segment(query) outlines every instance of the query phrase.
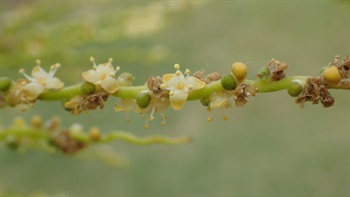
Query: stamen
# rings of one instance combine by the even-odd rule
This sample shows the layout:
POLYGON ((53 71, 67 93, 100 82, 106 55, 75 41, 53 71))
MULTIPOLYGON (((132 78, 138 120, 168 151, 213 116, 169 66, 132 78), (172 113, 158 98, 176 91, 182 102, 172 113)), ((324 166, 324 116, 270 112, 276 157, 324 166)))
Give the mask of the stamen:
POLYGON ((111 64, 113 60, 112 58, 109 58, 108 63, 110 63, 111 64))
POLYGON ((212 122, 213 121, 213 117, 209 117, 207 120, 208 122, 212 122))
POLYGON ((120 70, 120 66, 117 66, 116 68, 116 72, 120 70))
POLYGON ((185 74, 189 75, 190 74, 190 70, 188 69, 186 69, 185 72, 185 74))
POLYGON ((18 72, 21 74, 22 74, 26 71, 22 68, 21 69, 20 68, 18 72))
POLYGON ((175 72, 176 76, 180 76, 181 75, 181 71, 178 70, 175 72))
POLYGON ((174 95, 174 91, 172 89, 169 93, 170 96, 173 96, 174 95))
POLYGON ((193 90, 193 85, 188 85, 188 88, 190 91, 193 90))
POLYGON ((175 69, 179 70, 180 66, 179 64, 175 64, 174 67, 175 69))
POLYGON ((161 84, 160 87, 160 88, 164 90, 165 88, 166 90, 166 85, 165 84, 161 84))
POLYGON ((41 61, 38 59, 37 58, 36 63, 37 65, 41 65, 41 61))
POLYGON ((91 55, 90 60, 93 64, 93 69, 96 70, 97 68, 94 57, 93 58, 91 55))
POLYGON ((153 115, 154 115, 155 110, 155 106, 153 106, 152 109, 151 114, 149 120, 153 121, 155 119, 153 115))

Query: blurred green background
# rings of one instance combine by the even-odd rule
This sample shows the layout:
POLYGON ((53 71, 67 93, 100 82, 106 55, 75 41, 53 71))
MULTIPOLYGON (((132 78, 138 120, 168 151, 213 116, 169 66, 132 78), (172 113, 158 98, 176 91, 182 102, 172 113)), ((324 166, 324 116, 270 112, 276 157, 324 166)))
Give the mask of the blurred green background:
MULTIPOLYGON (((198 101, 188 102, 183 110, 175 113, 172 109, 167 110, 168 119, 165 127, 160 126, 161 119, 158 115, 147 130, 143 128, 145 119, 137 114, 116 113, 112 107, 119 99, 110 97, 104 109, 74 116, 65 111, 58 102, 37 102, 34 108, 24 113, 17 109, 9 108, 1 109, 1 125, 9 125, 14 117, 19 115, 28 118, 37 113, 47 118, 59 114, 65 127, 77 122, 83 123, 85 129, 95 125, 106 131, 125 129, 139 136, 157 135, 178 136, 192 136, 194 141, 189 144, 175 146, 157 145, 141 147, 122 142, 110 143, 111 149, 130 161, 128 167, 110 167, 99 160, 30 151, 22 155, 3 147, 0 152, 0 194, 5 195, 9 193, 79 196, 170 196, 270 195, 281 196, 312 195, 349 196, 349 161, 350 91, 330 90, 336 101, 333 107, 325 109, 320 105, 307 104, 302 110, 285 91, 258 95, 242 108, 234 107, 224 112, 231 118, 227 122, 222 120, 223 112, 214 112, 214 122, 209 123, 205 120, 210 116, 198 101), (125 123, 128 115, 132 123, 125 123)), ((15 79, 19 78, 18 69, 23 68, 29 73, 39 57, 45 70, 58 61, 62 66, 56 74, 68 85, 81 82, 80 73, 92 67, 88 57, 94 56, 97 63, 106 62, 110 56, 114 59, 114 66, 121 66, 122 71, 133 73, 136 78, 135 85, 143 84, 150 75, 161 75, 174 71, 172 66, 176 63, 193 71, 202 69, 227 73, 234 61, 242 61, 248 65, 248 78, 254 79, 258 70, 273 57, 289 63, 288 75, 318 75, 320 68, 332 61, 335 55, 350 55, 349 1, 143 1, 0 1, 1 65, 1 76, 8 76, 15 79)))

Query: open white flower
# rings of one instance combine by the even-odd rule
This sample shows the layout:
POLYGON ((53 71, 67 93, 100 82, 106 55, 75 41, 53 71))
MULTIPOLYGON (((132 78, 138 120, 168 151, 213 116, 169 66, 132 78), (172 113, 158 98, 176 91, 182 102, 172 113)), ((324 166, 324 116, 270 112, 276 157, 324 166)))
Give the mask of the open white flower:
POLYGON ((231 101, 229 99, 231 98, 232 94, 228 91, 221 91, 217 92, 214 92, 209 96, 210 100, 209 107, 210 109, 227 108, 231 107, 232 105, 231 101))
POLYGON ((93 64, 93 69, 91 69, 83 73, 82 74, 83 79, 88 82, 92 83, 101 87, 102 89, 111 94, 115 93, 118 90, 119 86, 115 77, 115 73, 121 68, 116 66, 116 70, 113 66, 112 63, 112 58, 109 59, 108 63, 99 64, 97 67, 93 57, 90 57, 90 60, 93 64))
POLYGON ((177 111, 178 110, 182 109, 186 101, 190 91, 198 89, 205 87, 206 83, 192 76, 189 76, 190 71, 187 68, 185 72, 186 76, 186 78, 180 70, 179 71, 180 65, 176 64, 175 63, 174 68, 178 70, 173 74, 167 74, 163 75, 163 80, 164 84, 163 88, 170 90, 169 97, 172 108, 177 111))
POLYGON ((24 94, 26 98, 27 99, 31 101, 35 100, 38 96, 46 90, 49 89, 58 89, 63 88, 64 84, 61 80, 54 76, 57 70, 60 66, 60 64, 56 64, 51 66, 49 73, 48 73, 43 69, 41 68, 40 64, 41 64, 40 60, 36 60, 37 65, 32 69, 31 76, 29 76, 23 71, 25 70, 21 68, 19 72, 25 76, 25 78, 29 80, 29 83, 25 84, 23 90, 25 94, 24 94))

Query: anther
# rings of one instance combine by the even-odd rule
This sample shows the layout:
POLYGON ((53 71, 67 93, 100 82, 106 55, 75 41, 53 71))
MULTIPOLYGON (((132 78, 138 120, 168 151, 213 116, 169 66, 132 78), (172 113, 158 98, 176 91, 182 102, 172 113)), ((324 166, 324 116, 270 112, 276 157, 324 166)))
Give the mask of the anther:
POLYGON ((119 71, 120 70, 120 66, 117 66, 116 69, 116 71, 119 71))
POLYGON ((174 73, 178 76, 182 75, 181 74, 181 71, 178 70, 174 73))
POLYGON ((180 65, 179 64, 175 64, 174 67, 174 68, 178 70, 180 67, 180 65))
POLYGON ((193 89, 193 85, 188 85, 188 89, 191 91, 193 89))
POLYGON ((172 89, 169 93, 170 96, 173 96, 174 95, 174 91, 172 89))
POLYGON ((165 84, 161 84, 160 87, 160 88, 164 90, 165 88, 166 90, 166 85, 165 84))
POLYGON ((41 63, 41 62, 38 58, 36 61, 37 66, 38 65, 42 64, 41 63))
POLYGON ((113 58, 109 58, 108 62, 111 64, 113 62, 113 58))
POLYGON ((91 56, 90 59, 91 62, 94 62, 95 61, 94 57, 91 56))
POLYGON ((23 68, 21 70, 20 68, 18 72, 21 74, 23 74, 25 71, 23 68))
POLYGON ((190 70, 188 69, 186 69, 185 72, 185 74, 189 75, 190 74, 190 70))

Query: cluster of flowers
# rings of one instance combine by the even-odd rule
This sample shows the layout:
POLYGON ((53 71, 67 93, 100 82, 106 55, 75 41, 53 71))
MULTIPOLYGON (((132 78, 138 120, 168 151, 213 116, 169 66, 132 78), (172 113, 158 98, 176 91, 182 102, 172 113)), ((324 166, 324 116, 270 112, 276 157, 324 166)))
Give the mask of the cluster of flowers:
MULTIPOLYGON (((144 126, 148 128, 148 122, 154 120, 154 113, 159 113, 162 119, 161 125, 165 125, 166 116, 163 111, 170 107, 175 111, 182 110, 187 100, 199 99, 203 105, 207 107, 208 111, 228 108, 234 105, 241 106, 246 105, 249 96, 255 96, 256 92, 273 91, 287 88, 289 95, 296 97, 296 101, 302 108, 307 100, 317 104, 320 100, 324 107, 333 106, 334 100, 327 91, 328 87, 350 89, 349 81, 344 81, 350 76, 350 62, 346 57, 341 61, 338 55, 335 60, 326 68, 319 77, 292 77, 286 78, 285 70, 288 68, 288 64, 275 59, 271 60, 257 75, 258 81, 246 80, 247 72, 247 67, 244 63, 238 62, 234 63, 231 68, 231 73, 223 76, 216 72, 205 75, 205 71, 197 71, 191 77, 189 68, 183 73, 180 69, 180 65, 174 64, 175 73, 165 74, 161 77, 150 76, 146 86, 133 86, 134 77, 129 73, 122 73, 116 78, 116 73, 121 69, 112 65, 112 57, 107 63, 96 65, 94 57, 89 58, 94 68, 82 73, 83 82, 76 91, 54 99, 63 101, 63 106, 73 114, 77 115, 82 112, 92 110, 98 107, 102 108, 110 95, 121 97, 121 101, 114 106, 116 111, 134 111, 143 115, 150 114, 144 126), (265 89, 274 86, 283 86, 279 89, 265 89), (211 88, 214 86, 219 88, 211 88)), ((25 79, 20 79, 7 90, 0 83, 2 91, 0 99, 0 105, 21 106, 25 109, 33 105, 36 100, 45 98, 45 92, 59 92, 64 86, 63 82, 54 75, 60 66, 59 64, 52 65, 49 72, 41 68, 39 59, 33 69, 30 77, 21 68, 20 73, 24 75, 25 79)), ((224 115, 225 120, 229 119, 224 115)), ((212 117, 207 120, 211 121, 212 117)))

